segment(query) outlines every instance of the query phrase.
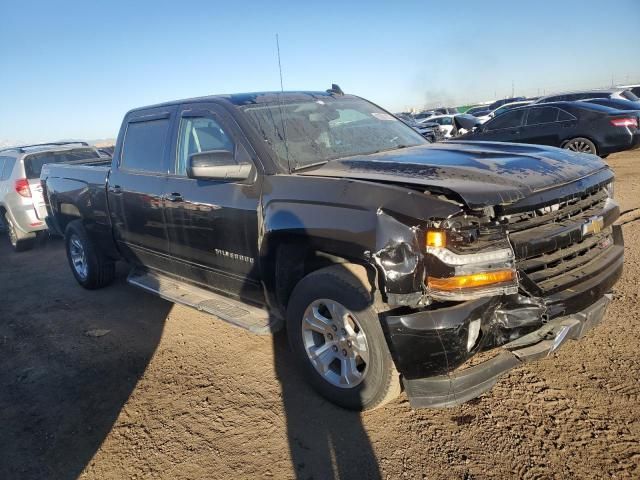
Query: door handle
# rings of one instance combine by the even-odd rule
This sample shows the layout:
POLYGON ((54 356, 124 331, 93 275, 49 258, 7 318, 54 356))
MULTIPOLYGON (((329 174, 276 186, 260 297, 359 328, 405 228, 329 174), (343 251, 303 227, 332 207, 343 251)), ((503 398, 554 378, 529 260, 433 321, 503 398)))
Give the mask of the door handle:
POLYGON ((122 192, 122 190, 120 186, 119 185, 109 186, 109 192, 112 193, 117 194, 121 194, 122 192))
POLYGON ((175 202, 182 201, 183 199, 182 195, 179 193, 174 193, 176 192, 172 193, 166 194, 162 197, 166 200, 171 202, 175 202))

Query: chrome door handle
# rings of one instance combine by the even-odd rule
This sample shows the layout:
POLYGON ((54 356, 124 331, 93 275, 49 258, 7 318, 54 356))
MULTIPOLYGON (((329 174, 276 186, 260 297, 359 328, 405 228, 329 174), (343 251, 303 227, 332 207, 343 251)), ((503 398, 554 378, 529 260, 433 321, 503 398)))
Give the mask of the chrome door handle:
POLYGON ((172 193, 166 194, 162 197, 166 200, 172 202, 182 201, 183 199, 182 195, 179 193, 174 193, 176 192, 172 193))

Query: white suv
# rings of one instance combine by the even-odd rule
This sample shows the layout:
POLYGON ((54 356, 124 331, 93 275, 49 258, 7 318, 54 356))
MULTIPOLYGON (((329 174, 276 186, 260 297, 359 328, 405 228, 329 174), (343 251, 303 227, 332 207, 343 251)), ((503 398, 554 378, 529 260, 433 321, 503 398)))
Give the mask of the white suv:
POLYGON ((11 243, 15 251, 27 250, 33 247, 38 233, 47 229, 45 220, 47 213, 39 177, 43 165, 49 163, 62 163, 73 162, 90 158, 100 158, 98 150, 83 142, 60 142, 54 143, 5 148, 0 149, 0 220, 6 228, 11 243))

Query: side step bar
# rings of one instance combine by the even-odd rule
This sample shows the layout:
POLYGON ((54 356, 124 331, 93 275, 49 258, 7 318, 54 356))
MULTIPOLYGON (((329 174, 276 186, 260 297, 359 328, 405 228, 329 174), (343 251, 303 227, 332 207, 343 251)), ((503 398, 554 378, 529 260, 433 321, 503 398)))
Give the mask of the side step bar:
POLYGON ((268 335, 277 331, 282 327, 282 320, 272 315, 265 309, 249 305, 243 302, 185 283, 173 278, 156 272, 148 271, 133 270, 127 278, 127 282, 172 302, 188 306, 213 315, 227 322, 260 335, 268 335))

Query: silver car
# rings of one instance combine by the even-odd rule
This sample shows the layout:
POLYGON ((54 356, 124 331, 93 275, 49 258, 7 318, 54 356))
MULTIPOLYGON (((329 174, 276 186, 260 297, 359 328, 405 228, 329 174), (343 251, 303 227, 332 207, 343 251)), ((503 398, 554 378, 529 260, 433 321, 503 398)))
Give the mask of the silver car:
POLYGON ((0 220, 5 226, 12 246, 16 252, 32 248, 39 233, 47 229, 46 220, 47 211, 39 178, 43 164, 51 163, 64 163, 91 158, 100 158, 98 150, 83 142, 60 142, 46 144, 30 145, 0 149, 0 220))

